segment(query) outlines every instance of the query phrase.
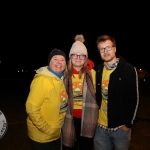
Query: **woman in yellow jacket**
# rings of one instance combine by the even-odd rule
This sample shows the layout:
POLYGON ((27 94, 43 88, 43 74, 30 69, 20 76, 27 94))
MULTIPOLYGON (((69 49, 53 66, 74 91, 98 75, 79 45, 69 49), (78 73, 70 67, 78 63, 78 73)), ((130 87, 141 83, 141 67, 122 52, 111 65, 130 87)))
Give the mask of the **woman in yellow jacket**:
POLYGON ((65 53, 61 50, 57 49, 53 49, 50 53, 48 57, 48 66, 42 67, 37 70, 32 82, 31 81, 30 90, 26 103, 26 111, 28 115, 27 119, 27 123, 28 135, 32 142, 35 149, 38 150, 60 150, 60 146, 61 140, 60 142, 61 129, 63 125, 64 121, 64 119, 68 105, 67 100, 68 102, 68 96, 66 92, 63 79, 65 75, 66 71, 66 57, 65 53))

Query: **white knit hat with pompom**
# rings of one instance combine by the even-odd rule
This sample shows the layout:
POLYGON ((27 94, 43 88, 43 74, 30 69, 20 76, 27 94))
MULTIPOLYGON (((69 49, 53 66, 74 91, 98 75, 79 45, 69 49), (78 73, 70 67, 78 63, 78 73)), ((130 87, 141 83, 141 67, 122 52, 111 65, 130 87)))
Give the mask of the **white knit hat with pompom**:
POLYGON ((83 43, 85 40, 82 34, 77 34, 74 39, 75 41, 72 45, 72 46, 69 53, 69 59, 71 55, 72 54, 77 53, 81 53, 86 55, 87 58, 88 56, 88 54, 87 49, 85 45, 83 43))

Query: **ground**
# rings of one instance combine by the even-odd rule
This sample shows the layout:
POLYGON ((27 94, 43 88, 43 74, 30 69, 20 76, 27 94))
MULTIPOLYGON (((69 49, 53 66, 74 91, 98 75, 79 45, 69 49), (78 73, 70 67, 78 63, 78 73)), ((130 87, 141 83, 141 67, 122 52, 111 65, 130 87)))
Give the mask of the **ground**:
MULTIPOLYGON (((0 140, 0 150, 32 150, 30 143, 28 139, 27 132, 26 121, 25 102, 29 91, 29 87, 31 80, 32 79, 9 79, 11 80, 0 79, 0 109, 4 114, 6 117, 8 124, 8 128, 6 133, 0 140)), ((140 90, 140 98, 138 111, 135 124, 134 125, 132 129, 132 133, 130 146, 129 150, 150 150, 150 89, 146 88, 145 90, 144 88, 140 90)))

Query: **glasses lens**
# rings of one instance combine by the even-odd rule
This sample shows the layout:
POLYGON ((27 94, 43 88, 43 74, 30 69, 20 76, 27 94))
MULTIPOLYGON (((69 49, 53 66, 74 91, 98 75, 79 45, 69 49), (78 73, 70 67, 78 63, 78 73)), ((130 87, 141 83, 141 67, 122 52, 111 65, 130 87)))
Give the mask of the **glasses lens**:
POLYGON ((108 51, 110 51, 112 47, 111 46, 107 46, 105 50, 108 51))
POLYGON ((85 59, 86 55, 79 55, 80 57, 80 59, 85 59))
POLYGON ((73 57, 71 58, 77 58, 77 55, 75 54, 70 55, 73 57))

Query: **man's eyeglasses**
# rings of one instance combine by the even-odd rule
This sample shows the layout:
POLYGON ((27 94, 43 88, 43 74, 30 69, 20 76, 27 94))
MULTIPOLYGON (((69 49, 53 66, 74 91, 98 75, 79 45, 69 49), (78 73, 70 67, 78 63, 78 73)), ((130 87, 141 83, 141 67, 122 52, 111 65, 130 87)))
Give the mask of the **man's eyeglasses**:
POLYGON ((79 56, 79 59, 84 60, 86 57, 86 55, 81 54, 83 55, 71 54, 71 56, 73 59, 77 59, 79 56))
POLYGON ((100 48, 99 51, 100 53, 104 53, 104 51, 111 51, 114 46, 108 46, 104 48, 100 48))

